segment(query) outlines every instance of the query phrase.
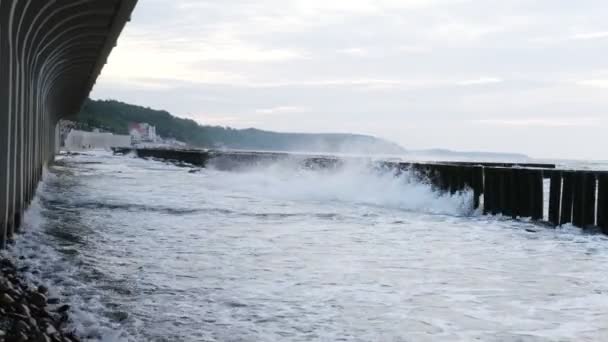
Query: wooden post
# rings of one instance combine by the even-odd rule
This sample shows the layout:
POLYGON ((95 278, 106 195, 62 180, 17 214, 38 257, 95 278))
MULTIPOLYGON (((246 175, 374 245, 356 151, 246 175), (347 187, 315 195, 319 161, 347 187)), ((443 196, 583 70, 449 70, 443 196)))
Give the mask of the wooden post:
POLYGON ((484 208, 483 213, 486 215, 493 212, 492 204, 493 206, 493 201, 492 197, 494 193, 494 189, 492 187, 492 169, 488 168, 483 168, 484 176, 484 208))
POLYGON ((585 185, 584 178, 584 173, 580 172, 574 172, 573 203, 572 212, 573 210, 572 222, 575 226, 580 227, 584 227, 584 195, 585 191, 584 186, 585 185))
POLYGON ((511 193, 509 207, 510 205, 511 217, 514 219, 516 219, 520 213, 519 207, 520 203, 520 190, 519 192, 520 184, 520 170, 512 169, 510 174, 510 178, 511 193))
POLYGON ((560 207, 562 184, 562 175, 561 171, 554 171, 556 170, 550 172, 550 187, 549 210, 549 221, 555 226, 560 226, 560 207))
POLYGON ((476 209, 480 207, 480 196, 484 193, 483 184, 483 168, 481 167, 473 167, 472 172, 473 179, 472 184, 472 185, 474 192, 474 208, 476 209))
POLYGON ((519 201, 518 210, 518 216, 523 218, 532 217, 531 203, 530 184, 529 175, 529 171, 525 169, 519 169, 518 172, 519 185, 518 188, 518 197, 519 201))
POLYGON ((491 200, 492 200, 491 213, 494 215, 501 213, 500 206, 501 187, 500 186, 500 175, 498 169, 491 169, 491 185, 490 189, 492 193, 491 200))
POLYGON ((440 178, 441 182, 440 187, 442 191, 446 192, 450 191, 450 180, 448 166, 444 165, 439 165, 439 170, 440 178))
POLYGON ((573 222, 577 227, 584 228, 590 225, 595 225, 595 201, 596 183, 595 174, 588 172, 577 172, 575 175, 575 185, 573 203, 573 222))
POLYGON ((464 190, 465 186, 465 180, 464 167, 462 166, 455 166, 453 167, 454 171, 456 184, 456 192, 461 192, 464 190))
POLYGON ((608 235, 608 173, 603 173, 599 175, 598 203, 597 214, 597 224, 601 229, 603 233, 608 235))
POLYGON ((513 168, 505 168, 501 170, 502 176, 501 182, 502 188, 501 204, 502 214, 505 216, 512 217, 512 207, 511 207, 513 192, 512 182, 512 178, 513 168))
POLYGON ((596 195, 597 185, 596 174, 591 172, 586 172, 585 174, 584 187, 585 191, 583 196, 584 204, 583 202, 584 227, 590 226, 594 226, 596 223, 595 211, 596 205, 596 195))
POLYGON ((560 224, 572 223, 572 220, 573 199, 574 183, 573 185, 574 180, 573 173, 569 171, 563 171, 563 186, 561 206, 561 215, 560 224))
POLYGON ((530 192, 530 202, 531 218, 534 220, 542 220, 544 217, 544 202, 543 175, 542 170, 529 170, 530 192))
POLYGON ((430 184, 433 188, 435 190, 439 189, 439 176, 437 168, 437 166, 432 164, 428 166, 428 180, 430 184))

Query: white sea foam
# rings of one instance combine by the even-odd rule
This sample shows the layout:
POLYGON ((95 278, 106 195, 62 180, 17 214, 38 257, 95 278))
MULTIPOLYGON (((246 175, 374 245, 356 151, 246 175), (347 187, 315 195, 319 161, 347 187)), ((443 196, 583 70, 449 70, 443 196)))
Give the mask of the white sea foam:
POLYGON ((96 294, 84 295, 92 285, 83 280, 78 276, 79 270, 64 253, 70 250, 53 244, 58 241, 49 241, 49 233, 47 229, 54 223, 43 213, 49 210, 42 207, 40 195, 45 200, 56 200, 56 195, 45 190, 45 183, 55 181, 57 176, 53 173, 45 171, 43 180, 38 190, 39 195, 34 199, 24 215, 22 230, 15 245, 10 247, 9 251, 15 258, 16 264, 20 267, 27 266, 27 271, 23 273, 27 280, 33 284, 44 284, 49 290, 49 298, 60 298, 62 304, 70 304, 70 318, 68 329, 77 331, 85 340, 103 342, 127 342, 136 340, 117 325, 101 315, 100 311, 104 310, 104 304, 100 302, 96 294), (22 260, 18 257, 26 257, 22 260))
POLYGON ((285 161, 250 168, 237 172, 218 172, 216 175, 224 187, 238 191, 245 191, 269 198, 288 200, 297 200, 316 201, 322 203, 337 201, 348 203, 358 203, 412 211, 458 215, 467 215, 472 213, 472 191, 464 191, 453 195, 436 191, 432 186, 409 171, 397 174, 391 169, 376 169, 366 162, 351 161, 336 169, 314 170, 299 167, 297 163, 285 161))
POLYGON ((359 163, 336 170, 312 171, 281 163, 232 172, 204 170, 197 174, 165 163, 99 154, 66 158, 48 173, 36 200, 26 214, 24 232, 10 252, 28 257, 19 263, 30 266, 30 279, 43 283, 72 306, 73 326, 96 341, 338 341, 474 341, 604 341, 608 335, 608 253, 606 236, 582 234, 577 228, 542 229, 530 223, 469 214, 470 192, 453 196, 440 195, 408 173, 379 172, 359 163))

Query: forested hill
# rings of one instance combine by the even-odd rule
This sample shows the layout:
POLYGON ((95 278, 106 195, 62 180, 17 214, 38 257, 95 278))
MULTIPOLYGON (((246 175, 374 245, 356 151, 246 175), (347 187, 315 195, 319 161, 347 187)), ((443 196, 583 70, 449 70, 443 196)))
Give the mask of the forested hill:
POLYGON ((156 127, 157 133, 164 138, 173 138, 198 147, 262 150, 285 151, 332 152, 353 153, 390 154, 401 154, 405 152, 403 148, 398 145, 388 141, 365 135, 349 134, 319 134, 285 133, 270 132, 252 128, 246 129, 236 129, 225 127, 200 125, 195 121, 176 117, 165 111, 132 105, 112 100, 88 100, 76 119, 83 129, 100 128, 104 130, 118 134, 128 134, 128 123, 133 122, 146 122, 156 127))

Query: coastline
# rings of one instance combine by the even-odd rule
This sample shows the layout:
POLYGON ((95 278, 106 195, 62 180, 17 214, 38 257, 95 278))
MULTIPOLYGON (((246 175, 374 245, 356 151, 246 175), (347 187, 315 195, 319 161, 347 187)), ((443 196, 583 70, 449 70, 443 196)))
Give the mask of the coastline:
POLYGON ((58 298, 48 297, 49 291, 45 286, 28 281, 24 275, 27 270, 27 266, 18 268, 15 258, 4 251, 0 256, 0 341, 10 342, 14 341, 67 342, 76 342, 81 341, 76 332, 68 328, 70 305, 62 304, 58 298))

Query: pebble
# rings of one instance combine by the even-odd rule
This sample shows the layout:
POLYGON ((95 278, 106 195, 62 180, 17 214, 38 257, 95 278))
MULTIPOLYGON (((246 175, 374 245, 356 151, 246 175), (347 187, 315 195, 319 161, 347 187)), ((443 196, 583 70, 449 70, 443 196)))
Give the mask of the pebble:
POLYGON ((36 292, 31 294, 30 299, 31 303, 32 303, 37 306, 42 308, 46 306, 47 304, 47 297, 40 293, 36 292))
POLYGON ((24 322, 26 321, 18 320, 15 325, 15 326, 18 331, 24 332, 28 332, 32 329, 31 328, 28 323, 24 322))
POLYGON ((43 333, 37 338, 36 342, 52 342, 51 338, 47 335, 43 333))
POLYGON ((46 295, 48 292, 48 288, 47 288, 43 285, 38 286, 38 289, 37 289, 39 293, 44 294, 46 295))
POLYGON ((70 306, 66 304, 67 305, 63 305, 56 310, 58 313, 62 313, 67 312, 70 308, 70 306))
POLYGON ((51 325, 47 325, 46 330, 46 334, 49 335, 53 335, 57 333, 57 330, 51 325))
POLYGON ((15 301, 14 300, 9 294, 5 293, 0 296, 0 304, 4 306, 8 306, 12 305, 15 301))
POLYGON ((55 305, 59 303, 61 301, 57 298, 49 298, 47 301, 47 303, 51 305, 55 305))
POLYGON ((66 304, 62 305, 55 309, 53 313, 47 308, 47 304, 58 305, 61 301, 56 298, 47 299, 48 289, 43 285, 31 287, 21 276, 20 272, 26 271, 28 267, 17 268, 9 258, 0 258, 0 342, 11 341, 22 342, 80 342, 79 338, 73 332, 65 330, 70 306, 66 304))
POLYGON ((31 317, 31 312, 28 306, 23 304, 22 303, 19 307, 19 312, 26 316, 31 317))

